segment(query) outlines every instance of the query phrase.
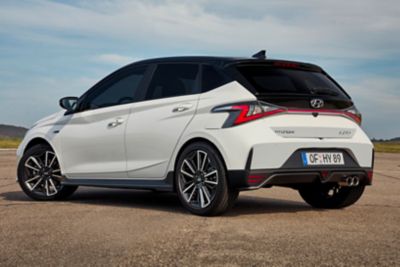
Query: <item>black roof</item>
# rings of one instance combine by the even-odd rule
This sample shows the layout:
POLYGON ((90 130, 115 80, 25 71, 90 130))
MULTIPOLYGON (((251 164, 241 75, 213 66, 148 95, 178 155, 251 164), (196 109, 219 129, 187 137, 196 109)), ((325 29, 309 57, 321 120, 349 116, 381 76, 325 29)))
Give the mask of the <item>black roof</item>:
POLYGON ((304 66, 307 66, 311 68, 315 68, 320 69, 320 67, 316 65, 308 63, 292 61, 283 60, 275 59, 262 59, 250 57, 228 57, 206 56, 179 56, 175 57, 166 57, 150 59, 143 60, 132 63, 133 64, 151 64, 179 62, 183 63, 187 62, 187 63, 191 62, 200 63, 211 64, 215 64, 220 66, 224 66, 232 64, 243 63, 272 63, 276 62, 291 63, 300 64, 304 66))
POLYGON ((141 63, 146 64, 159 63, 180 62, 187 62, 206 63, 219 63, 226 64, 235 62, 247 59, 251 61, 251 58, 243 58, 227 57, 205 56, 179 56, 175 57, 165 57, 149 59, 136 62, 134 63, 141 63))

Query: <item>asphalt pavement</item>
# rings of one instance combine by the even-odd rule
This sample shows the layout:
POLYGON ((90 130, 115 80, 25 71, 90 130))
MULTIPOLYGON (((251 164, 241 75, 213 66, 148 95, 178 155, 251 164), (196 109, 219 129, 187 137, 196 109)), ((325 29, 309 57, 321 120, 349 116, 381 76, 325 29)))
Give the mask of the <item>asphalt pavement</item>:
POLYGON ((15 181, 15 151, 0 151, 0 266, 155 266, 367 266, 400 266, 400 154, 377 154, 373 186, 367 188, 361 200, 351 207, 340 210, 316 210, 304 203, 295 190, 277 187, 241 193, 236 206, 228 213, 219 217, 199 217, 185 211, 174 194, 131 190, 81 188, 67 201, 47 202, 32 201, 22 193, 15 181))

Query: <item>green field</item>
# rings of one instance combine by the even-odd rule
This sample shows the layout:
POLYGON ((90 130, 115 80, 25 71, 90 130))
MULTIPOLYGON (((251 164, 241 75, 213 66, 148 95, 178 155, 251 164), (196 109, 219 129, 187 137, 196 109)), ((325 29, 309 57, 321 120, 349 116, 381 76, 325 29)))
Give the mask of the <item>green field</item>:
POLYGON ((374 142, 375 152, 379 152, 394 153, 400 153, 400 142, 374 142))
POLYGON ((0 148, 17 148, 21 141, 21 139, 19 138, 11 138, 1 137, 0 140, 0 148))

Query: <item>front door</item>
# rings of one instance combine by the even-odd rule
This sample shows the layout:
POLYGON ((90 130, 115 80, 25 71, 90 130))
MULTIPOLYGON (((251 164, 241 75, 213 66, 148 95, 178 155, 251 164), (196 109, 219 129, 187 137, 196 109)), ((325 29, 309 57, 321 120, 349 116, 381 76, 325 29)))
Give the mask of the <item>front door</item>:
POLYGON ((144 66, 118 72, 106 79, 86 94, 81 105, 81 110, 64 118, 67 122, 57 135, 62 153, 61 159, 64 173, 68 178, 127 178, 126 166, 125 131, 130 114, 131 107, 135 101, 135 96, 141 85, 145 71, 144 66))

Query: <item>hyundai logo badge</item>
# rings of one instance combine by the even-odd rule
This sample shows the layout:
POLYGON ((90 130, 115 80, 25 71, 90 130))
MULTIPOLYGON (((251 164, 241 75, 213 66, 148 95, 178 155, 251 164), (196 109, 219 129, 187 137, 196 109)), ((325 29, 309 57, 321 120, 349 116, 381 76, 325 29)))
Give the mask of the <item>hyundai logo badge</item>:
POLYGON ((315 98, 317 99, 312 99, 310 102, 311 107, 317 109, 319 109, 323 107, 324 105, 324 101, 321 99, 315 98))

